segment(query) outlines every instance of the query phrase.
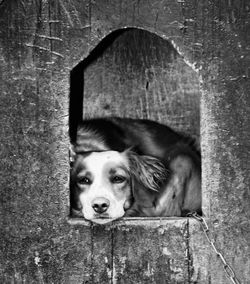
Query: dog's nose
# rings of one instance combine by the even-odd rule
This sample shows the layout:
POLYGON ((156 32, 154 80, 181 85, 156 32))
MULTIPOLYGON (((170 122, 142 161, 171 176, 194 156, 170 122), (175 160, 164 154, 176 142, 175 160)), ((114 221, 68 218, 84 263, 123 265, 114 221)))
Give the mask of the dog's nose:
POLYGON ((106 212, 109 207, 110 203, 109 200, 103 197, 97 197, 99 198, 95 198, 92 203, 92 207, 94 210, 96 212, 100 214, 106 212))

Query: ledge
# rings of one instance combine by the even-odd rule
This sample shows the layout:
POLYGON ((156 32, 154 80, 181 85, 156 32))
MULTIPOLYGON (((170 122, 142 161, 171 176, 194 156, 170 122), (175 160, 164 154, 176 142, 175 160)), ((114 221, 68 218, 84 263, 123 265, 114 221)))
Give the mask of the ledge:
POLYGON ((178 226, 181 224, 186 223, 189 218, 190 220, 190 217, 127 217, 117 220, 115 220, 109 223, 105 224, 99 224, 93 223, 83 218, 77 217, 69 217, 68 216, 67 221, 70 225, 78 225, 90 227, 93 226, 99 226, 110 227, 115 228, 113 227, 130 226, 138 226, 155 228, 168 225, 174 225, 178 226))

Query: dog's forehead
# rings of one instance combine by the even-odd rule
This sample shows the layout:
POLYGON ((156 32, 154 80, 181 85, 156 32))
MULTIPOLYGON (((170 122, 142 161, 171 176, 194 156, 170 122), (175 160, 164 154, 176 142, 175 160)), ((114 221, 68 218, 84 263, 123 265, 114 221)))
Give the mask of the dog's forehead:
POLYGON ((94 152, 89 155, 86 157, 84 159, 85 164, 89 167, 96 167, 100 168, 108 164, 111 165, 121 165, 128 166, 128 161, 125 155, 122 153, 115 151, 106 151, 104 152, 94 152))

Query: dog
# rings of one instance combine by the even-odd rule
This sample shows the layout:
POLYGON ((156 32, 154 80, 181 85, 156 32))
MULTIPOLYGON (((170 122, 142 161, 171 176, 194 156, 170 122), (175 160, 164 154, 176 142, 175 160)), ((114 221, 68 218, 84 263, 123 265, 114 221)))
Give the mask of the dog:
POLYGON ((71 169, 70 178, 70 192, 71 216, 81 216, 90 221, 101 224, 107 223, 124 216, 133 217, 158 217, 185 216, 189 212, 195 211, 201 214, 201 157, 194 140, 187 136, 176 132, 168 126, 149 120, 144 120, 125 118, 111 117, 84 120, 78 127, 76 140, 73 144, 73 148, 70 152, 71 169))

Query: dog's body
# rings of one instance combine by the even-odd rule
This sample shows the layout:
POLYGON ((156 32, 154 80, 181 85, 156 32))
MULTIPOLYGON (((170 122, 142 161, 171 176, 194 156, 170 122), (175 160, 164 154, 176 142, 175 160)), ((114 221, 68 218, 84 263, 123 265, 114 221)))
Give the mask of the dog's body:
POLYGON ((82 212, 84 217, 98 223, 107 217, 107 221, 126 216, 184 216, 188 211, 201 211, 201 161, 199 152, 195 148, 191 139, 176 132, 164 125, 148 120, 143 120, 119 118, 85 119, 78 129, 76 142, 74 144, 74 160, 71 173, 71 206, 74 212, 82 212), (79 181, 79 175, 83 166, 92 175, 91 186, 86 191, 79 181), (123 168, 122 182, 114 183, 104 173, 108 169, 114 171, 116 167, 123 168), (114 184, 124 185, 123 194, 117 199, 112 188, 114 184), (103 213, 95 210, 105 203, 108 207, 103 213), (110 162, 118 159, 119 163, 114 167, 110 167, 110 162), (96 205, 91 203, 97 199, 101 202, 96 205), (99 168, 99 175, 93 173, 99 168), (118 209, 114 209, 116 204, 120 204, 118 209), (90 215, 88 214, 90 210, 94 211, 90 215), (101 183, 106 183, 105 188, 101 183), (99 176, 103 176, 101 181, 99 176))

